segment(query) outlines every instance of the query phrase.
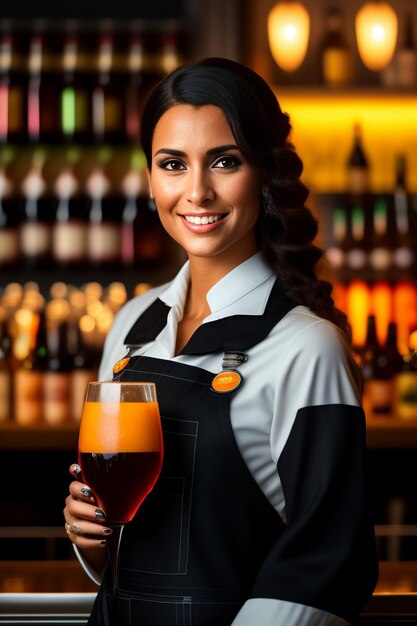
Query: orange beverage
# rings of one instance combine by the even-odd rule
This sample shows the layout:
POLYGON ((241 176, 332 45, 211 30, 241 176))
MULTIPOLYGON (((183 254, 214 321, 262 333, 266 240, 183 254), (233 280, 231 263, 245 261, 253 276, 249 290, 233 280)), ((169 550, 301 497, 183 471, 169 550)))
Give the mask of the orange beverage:
POLYGON ((121 401, 93 402, 86 401, 80 426, 79 443, 79 464, 82 470, 83 480, 93 489, 98 504, 106 513, 107 523, 120 525, 130 521, 147 495, 153 488, 161 469, 163 453, 163 447, 158 402, 125 402, 121 401))

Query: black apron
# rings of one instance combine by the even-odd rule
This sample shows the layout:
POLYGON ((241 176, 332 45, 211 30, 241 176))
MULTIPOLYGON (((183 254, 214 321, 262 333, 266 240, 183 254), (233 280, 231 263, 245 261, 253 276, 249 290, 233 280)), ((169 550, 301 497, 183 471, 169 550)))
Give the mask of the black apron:
MULTIPOLYGON (((134 626, 229 626, 249 596, 259 569, 272 546, 285 528, 280 517, 261 490, 248 469, 236 443, 230 420, 230 403, 232 395, 239 392, 239 387, 225 395, 212 389, 213 374, 203 369, 172 361, 134 355, 123 370, 115 376, 115 380, 153 382, 156 386, 164 437, 164 460, 160 477, 133 520, 125 526, 121 542, 119 592, 115 598, 111 596, 110 571, 106 572, 89 621, 89 625, 134 626)), ((246 358, 238 356, 250 347, 262 341, 275 325, 294 305, 278 293, 275 284, 263 316, 235 316, 202 325, 183 349, 182 354, 198 354, 224 351, 224 366, 237 365, 246 358)), ((125 343, 133 348, 153 340, 165 325, 169 309, 158 299, 147 309, 128 334, 125 343)), ((244 365, 238 370, 244 375, 244 365)))

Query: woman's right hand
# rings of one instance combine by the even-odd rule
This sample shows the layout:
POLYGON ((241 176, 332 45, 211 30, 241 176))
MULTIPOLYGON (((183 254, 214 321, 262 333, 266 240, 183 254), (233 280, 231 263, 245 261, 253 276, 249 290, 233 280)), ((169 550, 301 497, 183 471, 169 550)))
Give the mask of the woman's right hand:
POLYGON ((105 549, 107 544, 106 540, 112 532, 111 528, 107 527, 105 513, 98 507, 92 490, 86 485, 79 480, 81 471, 77 463, 70 466, 70 473, 76 479, 70 483, 69 490, 69 494, 65 501, 66 505, 63 511, 65 522, 65 529, 71 541, 80 549, 95 549, 100 548, 105 549))

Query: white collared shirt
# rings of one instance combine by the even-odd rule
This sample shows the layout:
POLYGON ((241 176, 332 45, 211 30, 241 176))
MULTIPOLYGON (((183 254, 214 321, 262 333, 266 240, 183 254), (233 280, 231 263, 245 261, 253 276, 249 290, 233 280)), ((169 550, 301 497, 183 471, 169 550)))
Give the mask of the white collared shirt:
MULTIPOLYGON (((303 407, 335 404, 360 405, 360 384, 357 371, 343 333, 332 323, 319 317, 304 306, 296 306, 281 319, 263 341, 247 350, 248 360, 239 369, 247 383, 232 398, 230 412, 231 422, 239 449, 252 474, 259 486, 285 522, 285 500, 277 467, 278 460, 288 438, 298 410, 303 407)), ((177 324, 182 318, 190 280, 190 269, 187 261, 172 282, 153 289, 129 301, 117 315, 106 341, 99 376, 100 380, 111 380, 113 365, 126 354, 125 337, 138 318, 158 296, 170 308, 167 323, 155 340, 141 347, 136 354, 179 362, 205 369, 216 374, 222 370, 223 352, 199 355, 175 355, 177 324)), ((234 315, 262 315, 276 277, 259 252, 230 272, 208 291, 207 297, 210 313, 202 323, 206 323, 234 315)), ((233 622, 233 626, 252 626, 256 622, 261 626, 342 626, 348 622, 329 613, 307 606, 279 600, 255 598, 247 601, 233 622)))

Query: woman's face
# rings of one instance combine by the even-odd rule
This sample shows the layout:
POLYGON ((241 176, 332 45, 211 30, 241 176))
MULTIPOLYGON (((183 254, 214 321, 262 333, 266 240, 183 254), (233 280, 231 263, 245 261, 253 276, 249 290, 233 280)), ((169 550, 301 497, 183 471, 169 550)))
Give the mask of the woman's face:
POLYGON ((228 123, 221 109, 212 105, 194 106, 182 104, 172 107, 162 115, 155 128, 152 145, 152 167, 148 178, 162 224, 168 234, 184 248, 189 257, 207 257, 239 263, 253 255, 258 249, 255 234, 255 225, 259 216, 261 192, 259 171, 245 159, 238 147, 228 123))

